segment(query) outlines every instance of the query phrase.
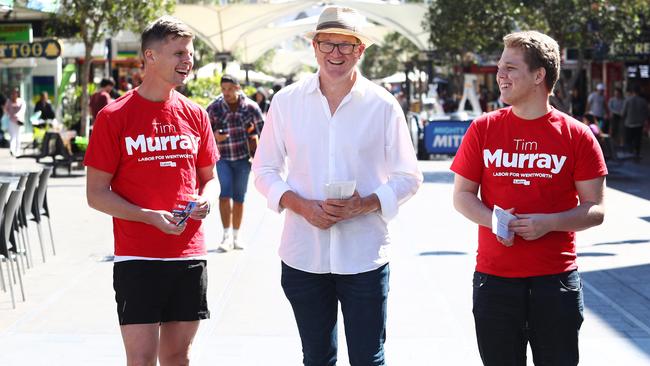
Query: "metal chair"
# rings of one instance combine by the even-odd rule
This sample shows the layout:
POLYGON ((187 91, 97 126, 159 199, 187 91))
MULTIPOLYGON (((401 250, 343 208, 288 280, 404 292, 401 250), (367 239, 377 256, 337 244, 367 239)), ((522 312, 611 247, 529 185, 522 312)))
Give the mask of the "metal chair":
POLYGON ((24 188, 25 188, 28 176, 26 173, 20 173, 18 183, 17 182, 16 190, 24 190, 24 188))
POLYGON ((52 157, 52 152, 54 151, 56 142, 56 134, 52 133, 46 133, 43 138, 39 152, 35 154, 25 154, 18 156, 19 159, 28 158, 32 158, 36 160, 36 162, 40 162, 40 160, 48 157, 52 157))
MULTIPOLYGON (((40 172, 38 187, 34 194, 31 211, 33 216, 31 220, 35 221, 37 225, 37 231, 42 250, 44 247, 44 243, 41 226, 42 217, 44 216, 48 218, 48 225, 50 233, 51 245, 52 245, 53 255, 56 255, 56 251, 53 236, 50 211, 47 202, 47 187, 48 181, 53 169, 52 167, 44 167, 41 173, 40 172)), ((45 256, 43 253, 43 260, 45 263, 45 256)))
MULTIPOLYGON (((23 196, 17 214, 17 225, 23 239, 24 246, 23 248, 26 254, 27 265, 30 269, 33 265, 33 259, 29 234, 28 220, 27 213, 31 211, 36 190, 39 180, 40 172, 32 172, 28 174, 23 196)), ((41 242, 41 250, 43 258, 45 258, 45 253, 43 244, 41 242)))
POLYGON ((22 190, 13 190, 10 194, 4 209, 1 222, 0 229, 0 260, 8 262, 8 280, 12 301, 12 305, 15 310, 16 306, 13 285, 16 281, 16 273, 17 275, 23 301, 25 301, 25 295, 20 265, 15 252, 16 244, 15 240, 11 241, 12 228, 15 216, 21 200, 23 192, 22 190), (14 262, 16 266, 16 270, 14 272, 14 262))
MULTIPOLYGON (((0 186, 0 228, 2 225, 2 221, 4 209, 9 192, 10 183, 1 183, 0 186)), ((8 290, 5 284, 3 271, 2 268, 2 262, 0 259, 0 282, 2 282, 2 289, 5 293, 8 290)))

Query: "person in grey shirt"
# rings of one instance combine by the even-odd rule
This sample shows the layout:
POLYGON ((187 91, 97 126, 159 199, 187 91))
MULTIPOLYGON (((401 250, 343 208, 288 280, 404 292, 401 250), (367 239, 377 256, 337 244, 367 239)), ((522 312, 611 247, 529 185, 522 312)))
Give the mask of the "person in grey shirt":
POLYGON ((640 89, 638 85, 636 85, 628 89, 629 96, 625 99, 622 112, 624 128, 625 128, 625 145, 634 154, 636 158, 640 158, 642 131, 644 124, 648 119, 650 115, 647 100, 640 95, 640 89))
POLYGON ((608 132, 616 144, 622 147, 623 143, 623 135, 622 116, 623 102, 624 104, 623 94, 621 88, 616 88, 612 97, 608 101, 608 106, 610 113, 610 127, 608 132))
POLYGON ((600 126, 602 130, 607 130, 607 126, 604 125, 607 114, 604 91, 605 91, 605 85, 602 83, 598 83, 595 90, 588 96, 586 109, 586 113, 590 113, 596 117, 600 126))

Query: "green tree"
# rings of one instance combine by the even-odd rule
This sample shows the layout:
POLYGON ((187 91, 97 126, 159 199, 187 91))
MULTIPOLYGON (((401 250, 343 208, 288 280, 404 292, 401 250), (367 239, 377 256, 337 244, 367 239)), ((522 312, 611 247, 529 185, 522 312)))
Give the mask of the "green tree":
POLYGON ((512 0, 486 0, 482 1, 468 0, 435 0, 430 3, 423 28, 429 31, 430 41, 435 50, 440 62, 455 65, 462 64, 468 53, 481 54, 487 54, 492 53, 500 49, 502 44, 501 38, 514 28, 517 9, 512 0))
MULTIPOLYGON (((522 28, 535 29, 542 31, 555 39, 563 50, 570 48, 577 50, 577 70, 583 70, 588 50, 593 58, 600 59, 608 57, 608 51, 614 45, 628 43, 638 38, 643 27, 648 25, 650 18, 650 3, 646 0, 548 0, 544 1, 526 0, 516 5, 519 9, 522 28)), ((563 76, 558 86, 562 89, 564 97, 571 98, 564 88, 570 90, 574 88, 579 77, 580 72, 574 72, 567 81, 563 76)))
MULTIPOLYGON (((502 46, 502 36, 515 30, 534 29, 546 33, 558 41, 561 49, 575 48, 578 54, 577 69, 582 71, 588 50, 595 57, 606 57, 609 49, 617 45, 623 45, 638 38, 642 29, 648 29, 650 18, 650 3, 646 0, 485 0, 480 2, 469 0, 433 0, 429 7, 425 27, 430 33, 430 39, 440 57, 445 61, 455 64, 461 63, 463 55, 468 52, 487 54, 500 50, 502 46)), ((580 73, 573 73, 567 82, 563 74, 559 87, 572 89, 575 85, 580 73)))
POLYGON ((85 57, 81 72, 81 84, 82 92, 80 104, 81 108, 81 135, 87 136, 86 123, 88 116, 88 84, 90 77, 90 67, 92 59, 91 52, 94 44, 103 40, 107 34, 113 34, 122 29, 129 29, 139 33, 147 23, 163 13, 172 11, 175 0, 151 0, 147 1, 133 0, 61 0, 60 13, 56 15, 59 21, 78 31, 77 35, 80 37, 85 47, 85 57))
POLYGON ((186 95, 192 100, 205 108, 221 93, 220 83, 222 75, 219 74, 208 78, 192 79, 186 85, 186 95))
POLYGON ((396 32, 391 32, 386 35, 381 45, 374 45, 366 49, 361 64, 361 70, 364 75, 370 79, 377 79, 389 76, 400 70, 400 66, 406 61, 413 60, 418 53, 418 48, 406 38, 396 32))
POLYGON ((193 41, 194 51, 194 59, 193 70, 197 70, 202 67, 210 63, 215 61, 215 52, 201 37, 195 36, 193 41))

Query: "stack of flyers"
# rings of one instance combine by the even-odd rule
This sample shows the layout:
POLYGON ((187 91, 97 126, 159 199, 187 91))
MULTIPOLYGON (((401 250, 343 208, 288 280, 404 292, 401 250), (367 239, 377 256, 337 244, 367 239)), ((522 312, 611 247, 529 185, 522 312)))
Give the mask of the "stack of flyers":
POLYGON ((510 231, 508 228, 509 223, 517 217, 511 214, 496 205, 495 204, 492 216, 492 232, 499 237, 506 239, 512 239, 514 236, 514 232, 510 231))
POLYGON ((189 217, 190 215, 194 210, 197 206, 197 202, 189 201, 183 210, 174 210, 173 209, 172 214, 176 217, 181 219, 175 224, 178 226, 182 225, 189 217))
POLYGON ((352 180, 353 181, 339 181, 325 184, 325 193, 327 199, 347 199, 351 197, 354 193, 356 186, 356 181, 352 180))

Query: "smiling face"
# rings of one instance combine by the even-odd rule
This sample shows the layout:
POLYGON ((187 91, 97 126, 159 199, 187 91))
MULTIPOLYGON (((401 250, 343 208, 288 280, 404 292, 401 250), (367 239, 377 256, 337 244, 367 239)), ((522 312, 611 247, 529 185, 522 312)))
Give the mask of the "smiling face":
POLYGON ((538 88, 545 88, 544 81, 545 71, 542 67, 535 70, 529 70, 529 66, 525 61, 523 52, 518 48, 512 48, 506 47, 503 52, 501 58, 498 63, 497 80, 501 94, 501 99, 503 102, 513 106, 524 105, 534 96, 538 88))
POLYGON ((148 77, 155 78, 157 82, 162 84, 171 89, 184 84, 192 70, 194 49, 192 39, 188 37, 175 37, 169 36, 163 41, 154 43, 151 48, 146 50, 144 54, 146 62, 146 66, 145 70, 148 77))
POLYGON ((319 33, 312 42, 315 52, 315 56, 319 65, 320 72, 322 76, 330 80, 350 79, 359 60, 365 49, 365 45, 359 43, 358 39, 352 36, 330 33, 319 33), (322 52, 319 48, 318 42, 326 42, 336 44, 346 43, 347 44, 357 44, 351 54, 345 55, 341 53, 337 46, 329 53, 322 52))

